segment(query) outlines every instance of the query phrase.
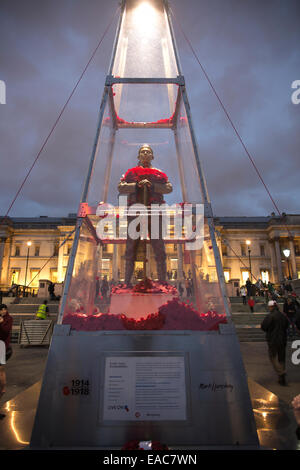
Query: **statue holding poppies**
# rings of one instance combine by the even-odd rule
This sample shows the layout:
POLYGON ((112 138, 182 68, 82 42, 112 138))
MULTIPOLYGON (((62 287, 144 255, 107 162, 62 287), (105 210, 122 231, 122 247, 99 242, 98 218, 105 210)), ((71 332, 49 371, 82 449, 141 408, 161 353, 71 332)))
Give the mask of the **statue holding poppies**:
MULTIPOLYGON (((121 178, 118 187, 119 193, 128 196, 128 206, 139 203, 149 208, 150 204, 164 204, 163 195, 173 192, 172 184, 169 181, 167 175, 160 170, 152 166, 152 161, 154 157, 152 148, 148 144, 144 144, 139 150, 138 157, 139 165, 128 170, 121 178)), ((163 238, 162 237, 162 219, 160 214, 159 219, 159 238, 151 238, 151 225, 149 222, 149 236, 151 245, 153 249, 156 261, 158 278, 161 282, 166 281, 166 256, 163 238)), ((141 239, 133 239, 127 236, 125 257, 126 261, 125 274, 125 283, 130 286, 138 247, 141 239)), ((128 225, 130 222, 130 217, 128 217, 128 225)))

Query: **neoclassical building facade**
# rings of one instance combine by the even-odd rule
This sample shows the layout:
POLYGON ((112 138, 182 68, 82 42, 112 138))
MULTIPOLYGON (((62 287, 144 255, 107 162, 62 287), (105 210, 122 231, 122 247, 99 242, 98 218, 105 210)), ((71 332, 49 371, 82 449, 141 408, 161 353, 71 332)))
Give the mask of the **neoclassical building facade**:
MULTIPOLYGON (((215 225, 219 249, 224 271, 225 279, 229 284, 234 280, 241 286, 245 283, 248 277, 254 282, 259 279, 268 282, 279 283, 288 277, 295 279, 300 278, 300 215, 287 214, 282 217, 273 215, 265 217, 215 217, 215 225)), ((70 214, 66 217, 47 217, 25 218, 11 217, 1 221, 0 232, 0 267, 1 271, 0 286, 2 290, 6 290, 14 284, 27 285, 31 287, 38 288, 40 280, 48 279, 55 283, 63 283, 71 250, 73 232, 76 221, 76 214, 70 214)), ((108 280, 124 280, 125 246, 107 243, 102 248, 102 263, 101 270, 102 276, 107 276, 108 280)), ((168 275, 170 279, 182 280, 189 275, 182 268, 182 246, 176 243, 166 245, 168 275)), ((150 276, 155 270, 154 262, 152 258, 148 268, 150 276)), ((140 268, 138 260, 136 265, 137 279, 140 268)))

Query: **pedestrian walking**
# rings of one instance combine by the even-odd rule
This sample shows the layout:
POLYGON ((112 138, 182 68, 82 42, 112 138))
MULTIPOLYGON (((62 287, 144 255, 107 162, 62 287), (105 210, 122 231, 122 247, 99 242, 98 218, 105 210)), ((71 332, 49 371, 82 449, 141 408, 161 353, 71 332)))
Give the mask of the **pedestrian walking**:
POLYGON ((248 296, 249 298, 252 294, 252 284, 249 278, 248 278, 246 282, 247 297, 248 296))
POLYGON ((186 279, 185 281, 186 295, 188 298, 190 295, 190 289, 189 280, 186 279))
POLYGON ((248 303, 251 313, 254 313, 254 308, 255 302, 252 296, 248 299, 248 303))
POLYGON ((47 318, 48 315, 49 317, 49 309, 47 305, 48 301, 46 300, 44 300, 43 304, 41 304, 38 308, 35 319, 38 320, 43 320, 47 318))
POLYGON ((272 300, 268 302, 269 314, 266 316, 261 324, 261 328, 266 334, 266 338, 268 345, 269 358, 274 369, 278 376, 278 383, 283 386, 286 385, 286 370, 285 363, 286 355, 287 335, 288 321, 286 317, 278 308, 276 301, 272 300))
POLYGON ((55 286, 51 281, 48 287, 48 289, 50 300, 55 300, 55 286))
POLYGON ((247 292, 245 286, 242 286, 240 290, 241 295, 243 300, 243 304, 246 305, 246 298, 247 292))
POLYGON ((183 286, 182 286, 181 282, 179 282, 178 287, 178 289, 180 297, 182 297, 184 290, 183 286))
POLYGON ((99 276, 96 277, 95 290, 95 304, 99 299, 100 287, 100 283, 99 276))
MULTIPOLYGON (((1 304, 0 307, 0 400, 4 394, 6 390, 6 378, 5 365, 7 360, 11 354, 11 348, 10 343, 11 337, 11 333, 13 321, 12 317, 9 315, 7 307, 5 304, 1 304)), ((0 419, 2 419, 6 416, 4 414, 0 414, 0 419)))
POLYGON ((286 314, 289 321, 288 330, 288 336, 293 337, 295 334, 295 322, 297 311, 296 305, 292 298, 291 297, 287 297, 284 302, 283 311, 286 314))
POLYGON ((103 297, 103 299, 106 299, 108 291, 109 291, 109 285, 107 280, 107 276, 105 275, 103 280, 101 284, 101 293, 103 297))

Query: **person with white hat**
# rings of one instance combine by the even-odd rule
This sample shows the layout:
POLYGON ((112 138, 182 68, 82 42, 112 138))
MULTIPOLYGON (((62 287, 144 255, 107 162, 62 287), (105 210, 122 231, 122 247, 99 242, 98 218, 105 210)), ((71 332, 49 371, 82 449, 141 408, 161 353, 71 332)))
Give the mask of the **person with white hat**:
POLYGON ((266 334, 266 338, 268 346, 269 357, 275 371, 278 375, 278 383, 283 386, 286 385, 286 371, 285 362, 287 339, 288 320, 284 314, 279 310, 276 301, 270 300, 268 303, 269 314, 266 316, 261 324, 261 328, 266 334))

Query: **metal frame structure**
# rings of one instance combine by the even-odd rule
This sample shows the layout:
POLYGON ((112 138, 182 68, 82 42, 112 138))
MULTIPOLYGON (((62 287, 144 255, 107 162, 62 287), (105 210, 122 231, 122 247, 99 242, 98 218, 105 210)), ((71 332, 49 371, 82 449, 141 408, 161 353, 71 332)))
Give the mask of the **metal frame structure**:
MULTIPOLYGON (((108 73, 100 106, 95 138, 79 206, 73 244, 69 259, 57 324, 54 331, 46 367, 31 439, 30 448, 92 448, 119 449, 127 440, 161 440, 171 444, 175 448, 190 448, 194 446, 233 448, 237 445, 241 448, 257 448, 258 441, 245 370, 243 365, 237 336, 232 322, 219 250, 217 245, 212 211, 193 127, 191 113, 181 68, 167 1, 163 0, 164 13, 170 29, 171 39, 179 76, 172 78, 117 78, 112 75, 119 37, 125 12, 126 0, 123 0, 108 73), (62 324, 63 317, 72 276, 82 227, 86 226, 98 247, 109 240, 99 240, 89 216, 95 215, 96 208, 88 205, 88 196, 100 140, 100 133, 107 103, 110 110, 112 124, 105 171, 105 183, 102 189, 102 200, 107 203, 116 133, 120 128, 167 128, 173 131, 182 196, 187 200, 187 184, 184 173, 184 158, 178 137, 179 127, 180 105, 185 110, 204 208, 204 213, 214 254, 220 288, 227 317, 227 324, 220 324, 218 331, 193 331, 189 330, 171 331, 75 331, 67 324, 62 324), (121 357, 149 357, 149 361, 160 355, 167 357, 181 356, 185 364, 186 419, 173 422, 171 414, 167 420, 148 420, 142 421, 126 420, 110 422, 104 419, 105 368, 106 358, 121 357), (112 88, 114 84, 149 84, 178 85, 178 93, 172 118, 163 122, 150 123, 140 122, 127 122, 119 119, 116 112, 112 88), (76 378, 81 378, 91 386, 88 395, 70 395, 69 388, 76 378), (211 393, 214 386, 221 387, 222 392, 211 393)), ((193 260, 195 253, 191 250, 191 261, 192 277, 196 279, 196 269, 193 260)), ((108 243, 120 243, 117 239, 108 243)))
MULTIPOLYGON (((105 184, 102 194, 102 201, 106 202, 110 178, 112 160, 116 131, 122 128, 170 128, 174 133, 174 137, 177 155, 182 194, 185 200, 186 191, 182 167, 183 163, 178 144, 177 131, 179 108, 182 99, 183 100, 193 147, 194 154, 197 167, 200 187, 201 192, 204 203, 204 213, 208 224, 218 277, 225 310, 228 321, 231 322, 231 313, 229 301, 226 291, 224 274, 220 255, 216 240, 213 215, 205 178, 201 162, 196 138, 193 127, 190 106, 185 86, 185 80, 182 74, 178 51, 167 0, 163 0, 167 20, 170 30, 172 43, 179 75, 175 78, 126 78, 114 77, 112 74, 113 67, 116 56, 117 45, 125 11, 126 0, 122 0, 121 11, 114 42, 113 50, 100 107, 95 139, 81 198, 80 205, 87 203, 88 194, 94 166, 100 142, 100 133, 106 104, 108 100, 110 105, 113 122, 113 136, 112 136, 110 153, 105 171, 105 184), (112 87, 116 84, 161 84, 165 85, 172 84, 178 85, 178 93, 173 118, 169 123, 157 123, 137 122, 119 123, 117 117, 113 98, 112 87)), ((82 225, 82 215, 79 210, 77 218, 76 231, 67 269, 65 284, 59 311, 58 323, 62 322, 63 314, 65 307, 77 249, 80 229, 82 225)))

